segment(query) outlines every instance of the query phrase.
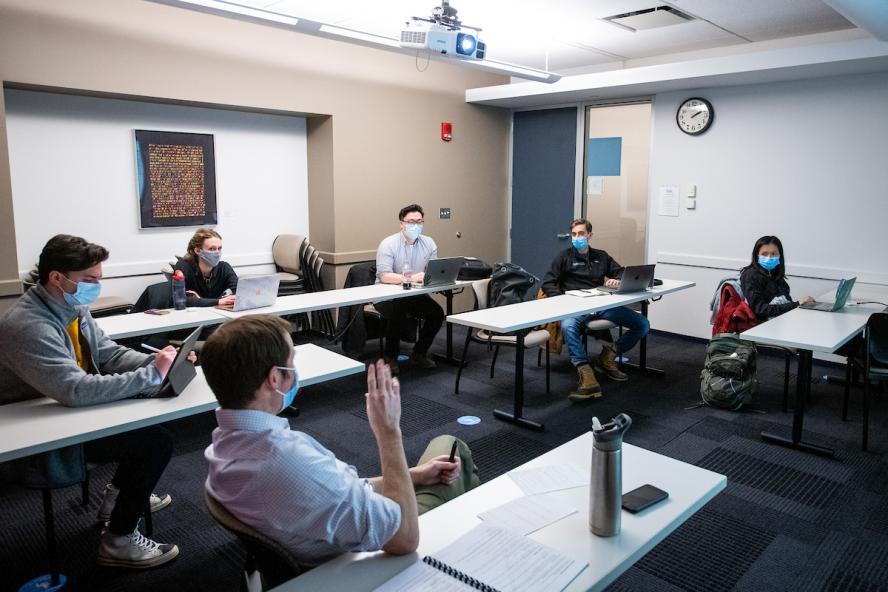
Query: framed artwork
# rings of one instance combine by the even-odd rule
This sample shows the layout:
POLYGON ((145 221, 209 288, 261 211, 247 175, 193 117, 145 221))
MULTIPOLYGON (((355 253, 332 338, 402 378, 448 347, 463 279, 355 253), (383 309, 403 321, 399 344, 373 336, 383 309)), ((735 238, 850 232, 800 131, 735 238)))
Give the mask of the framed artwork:
POLYGON ((141 228, 213 225, 217 223, 214 148, 214 135, 161 131, 135 130, 135 140, 141 228))

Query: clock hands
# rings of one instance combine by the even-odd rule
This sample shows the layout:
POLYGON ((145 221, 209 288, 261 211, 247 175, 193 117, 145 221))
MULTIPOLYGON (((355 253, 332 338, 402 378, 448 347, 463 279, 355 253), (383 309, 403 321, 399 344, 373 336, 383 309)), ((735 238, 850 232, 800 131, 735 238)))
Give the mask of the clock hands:
POLYGON ((693 118, 699 115, 704 112, 702 110, 698 110, 695 114, 690 117, 693 118))

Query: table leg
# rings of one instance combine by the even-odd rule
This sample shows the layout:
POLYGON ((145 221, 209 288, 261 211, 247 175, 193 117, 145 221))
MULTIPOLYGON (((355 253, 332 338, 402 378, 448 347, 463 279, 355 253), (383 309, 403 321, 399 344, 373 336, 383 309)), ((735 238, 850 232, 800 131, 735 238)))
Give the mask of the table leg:
MULTIPOLYGON (((656 376, 665 376, 665 370, 647 366, 647 335, 641 339, 639 346, 639 363, 635 364, 626 362, 621 364, 623 366, 634 368, 646 373, 656 376)), ((646 319, 648 316, 648 310, 649 302, 645 300, 641 304, 641 313, 646 319)))
POLYGON ((525 331, 519 331, 517 334, 516 347, 516 361, 515 376, 514 399, 514 409, 512 413, 497 409, 492 412, 495 418, 523 427, 538 431, 543 431, 544 425, 523 417, 524 392, 523 388, 524 350, 524 343, 525 331))
MULTIPOLYGON (((445 354, 432 354, 433 360, 446 364, 459 367, 465 367, 465 361, 453 357, 453 327, 451 323, 445 321, 446 347, 445 354)), ((446 290, 444 294, 446 302, 446 316, 453 314, 453 300, 454 294, 452 290, 446 290)))
POLYGON ((805 404, 810 393, 812 372, 813 354, 811 350, 799 350, 799 354, 796 393, 792 430, 790 438, 770 433, 762 432, 761 436, 764 441, 823 456, 833 457, 835 450, 802 441, 805 404))

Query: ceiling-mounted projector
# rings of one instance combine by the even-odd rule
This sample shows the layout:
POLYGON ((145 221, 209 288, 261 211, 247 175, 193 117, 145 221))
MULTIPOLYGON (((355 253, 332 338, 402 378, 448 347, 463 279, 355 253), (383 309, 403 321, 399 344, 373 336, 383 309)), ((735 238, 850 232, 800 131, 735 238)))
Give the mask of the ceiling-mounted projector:
POLYGON ((399 45, 405 48, 428 49, 437 53, 464 59, 470 59, 481 60, 485 58, 486 44, 478 38, 481 28, 464 25, 457 18, 457 9, 451 7, 448 0, 441 0, 443 5, 433 8, 431 18, 411 17, 412 21, 407 22, 406 27, 401 31, 399 45), (470 32, 464 31, 463 28, 472 30, 470 32))

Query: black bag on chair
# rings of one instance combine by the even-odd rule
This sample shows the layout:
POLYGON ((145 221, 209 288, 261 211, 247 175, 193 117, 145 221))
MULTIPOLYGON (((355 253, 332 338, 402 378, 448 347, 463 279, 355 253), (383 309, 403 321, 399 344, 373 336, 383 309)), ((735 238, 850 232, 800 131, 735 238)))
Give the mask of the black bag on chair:
POLYGON ((488 287, 488 302, 490 307, 495 307, 518 303, 526 300, 527 292, 537 284, 539 280, 532 274, 528 272, 518 265, 507 262, 499 262, 494 265, 490 283, 488 287))
POLYGON ((463 257, 463 263, 461 267, 457 278, 458 280, 473 281, 491 277, 492 271, 492 267, 482 260, 472 257, 463 257))

